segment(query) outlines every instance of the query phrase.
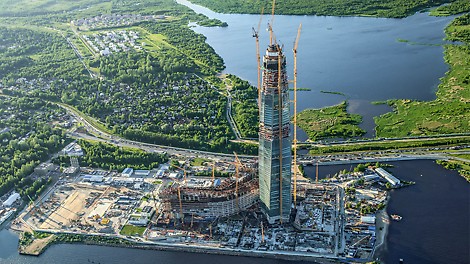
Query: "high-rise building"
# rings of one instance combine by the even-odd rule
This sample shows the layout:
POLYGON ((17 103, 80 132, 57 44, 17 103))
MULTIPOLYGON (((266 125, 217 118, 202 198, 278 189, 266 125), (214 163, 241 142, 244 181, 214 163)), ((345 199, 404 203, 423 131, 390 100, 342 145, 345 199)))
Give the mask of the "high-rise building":
POLYGON ((286 59, 279 44, 273 44, 268 47, 263 58, 263 68, 260 110, 259 139, 259 183, 261 207, 267 218, 269 223, 282 222, 288 222, 291 208, 291 149, 290 126, 289 91, 286 70, 286 59))

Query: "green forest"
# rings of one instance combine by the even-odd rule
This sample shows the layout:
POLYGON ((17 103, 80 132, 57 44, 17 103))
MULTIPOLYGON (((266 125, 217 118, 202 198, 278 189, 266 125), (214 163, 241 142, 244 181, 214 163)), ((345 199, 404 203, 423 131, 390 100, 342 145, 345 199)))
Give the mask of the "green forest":
MULTIPOLYGON (((371 0, 356 0, 352 1, 348 0, 313 0, 309 1, 295 0, 276 1, 276 6, 275 13, 283 15, 319 15, 342 16, 368 16, 394 18, 402 18, 424 9, 437 6, 446 3, 454 2, 451 0, 385 0, 381 1, 371 0)), ((238 13, 259 14, 263 7, 266 13, 271 13, 272 1, 246 0, 226 0, 222 1, 216 0, 190 0, 191 2, 205 6, 217 12, 224 13, 238 13)))
MULTIPOLYGON (((125 168, 130 167, 136 169, 149 169, 158 168, 159 165, 168 161, 167 155, 153 152, 146 152, 142 150, 133 148, 125 148, 101 142, 95 142, 80 140, 77 143, 81 146, 84 153, 84 155, 78 159, 81 166, 95 168, 99 168, 107 170, 114 170, 121 171, 125 168)), ((59 156, 54 161, 57 165, 65 166, 69 165, 69 156, 59 156)))
POLYGON ((470 1, 466 0, 455 0, 450 4, 441 6, 431 10, 431 15, 438 16, 445 16, 454 15, 466 12, 469 12, 470 8, 470 1))
POLYGON ((21 99, 0 96, 0 196, 5 194, 13 188, 17 190, 25 199, 29 199, 25 195, 34 196, 42 191, 42 185, 48 181, 45 179, 39 179, 36 181, 28 177, 33 171, 35 167, 42 162, 47 160, 51 154, 56 152, 66 145, 66 141, 62 130, 55 125, 64 119, 66 115, 61 108, 54 105, 35 98, 19 98, 21 99))
POLYGON ((257 88, 249 84, 249 82, 243 80, 234 75, 227 75, 227 79, 230 83, 232 96, 233 97, 232 104, 232 112, 235 121, 237 125, 241 132, 241 136, 245 138, 258 138, 258 125, 259 119, 257 99, 258 95, 257 88))
MULTIPOLYGON (((24 14, 25 10, 8 6, 12 12, 0 19, 0 40, 0 86, 6 95, 38 97, 48 101, 65 103, 100 121, 115 134, 131 139, 166 145, 215 151, 253 153, 257 150, 253 146, 230 142, 234 137, 225 117, 227 97, 206 80, 214 80, 216 74, 224 68, 224 62, 205 41, 205 37, 192 31, 187 25, 189 21, 212 26, 224 26, 223 22, 210 19, 170 0, 162 0, 160 5, 155 5, 154 1, 145 1, 136 9, 131 1, 108 2, 78 1, 77 6, 43 0, 44 4, 37 9, 30 10, 34 16, 31 25, 21 18, 11 24, 11 16, 24 14), (108 56, 98 56, 82 38, 86 35, 91 37, 101 30, 84 32, 67 24, 70 20, 117 12, 164 15, 168 18, 156 21, 143 21, 130 27, 110 28, 105 31, 135 30, 142 35, 143 42, 147 42, 143 49, 114 53, 108 56), (93 7, 84 11, 79 9, 89 5, 93 7), (65 14, 59 10, 70 12, 65 14)), ((254 135, 256 129, 243 120, 247 113, 238 106, 241 117, 235 114, 244 135, 254 135)), ((241 90, 237 97, 246 97, 241 90)), ((13 3, 1 3, 6 6, 13 3)))

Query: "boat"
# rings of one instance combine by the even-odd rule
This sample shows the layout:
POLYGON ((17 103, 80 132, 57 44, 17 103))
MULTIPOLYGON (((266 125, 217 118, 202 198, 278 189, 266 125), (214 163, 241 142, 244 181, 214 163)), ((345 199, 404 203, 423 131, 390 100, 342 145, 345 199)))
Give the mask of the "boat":
POLYGON ((5 221, 9 219, 12 214, 16 211, 16 209, 12 209, 6 212, 5 213, 1 218, 0 216, 0 225, 2 225, 5 221))
POLYGON ((396 214, 392 214, 391 217, 393 220, 398 221, 402 220, 402 216, 396 214))

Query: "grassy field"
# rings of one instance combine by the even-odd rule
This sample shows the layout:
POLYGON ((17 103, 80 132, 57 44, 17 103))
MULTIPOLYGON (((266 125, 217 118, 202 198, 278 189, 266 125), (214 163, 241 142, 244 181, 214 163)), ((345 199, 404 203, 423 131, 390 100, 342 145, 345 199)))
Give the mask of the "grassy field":
POLYGON ((456 157, 470 160, 470 154, 453 154, 450 156, 452 156, 456 157))
POLYGON ((144 41, 148 41, 153 44, 155 44, 153 45, 159 49, 161 49, 162 47, 166 47, 176 49, 174 46, 165 41, 167 38, 167 37, 161 34, 148 34, 144 39, 144 41))
POLYGON ((203 164, 204 163, 208 161, 209 161, 209 160, 201 158, 195 158, 195 159, 191 161, 191 166, 202 166, 203 164))
POLYGON ((121 229, 120 233, 121 235, 130 236, 139 235, 137 236, 142 236, 146 228, 147 227, 142 227, 130 225, 126 225, 121 229))
POLYGON ((466 19, 459 19, 464 22, 453 23, 446 29, 447 37, 456 41, 462 41, 462 44, 451 44, 445 46, 445 62, 450 65, 450 69, 442 79, 438 88, 436 100, 426 102, 409 100, 391 100, 387 102, 394 108, 394 111, 375 118, 376 125, 377 137, 397 137, 421 135, 429 135, 468 132, 470 131, 470 48, 468 37, 470 30, 470 25, 466 19))
POLYGON ((297 125, 306 132, 310 140, 316 140, 324 138, 343 138, 361 136, 366 132, 357 126, 362 122, 362 118, 360 115, 347 113, 347 102, 345 101, 337 105, 320 109, 308 109, 301 112, 297 115, 297 125))

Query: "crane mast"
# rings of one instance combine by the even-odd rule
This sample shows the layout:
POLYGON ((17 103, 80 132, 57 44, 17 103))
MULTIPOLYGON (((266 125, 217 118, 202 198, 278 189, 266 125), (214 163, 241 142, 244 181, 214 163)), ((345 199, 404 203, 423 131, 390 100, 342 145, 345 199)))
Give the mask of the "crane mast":
MULTIPOLYGON (((181 222, 184 226, 183 208, 182 205, 181 192, 180 188, 181 184, 181 181, 178 185, 177 191, 178 195, 179 205, 181 222)), ((186 170, 178 166, 171 164, 169 165, 172 166, 181 170, 183 170, 184 177, 183 184, 186 184, 186 170)))
POLYGON ((256 42, 257 62, 257 74, 258 80, 257 84, 258 92, 258 108, 260 112, 261 104, 261 73, 260 56, 259 37, 260 28, 262 20, 263 13, 264 11, 264 7, 262 7, 260 17, 260 19, 256 30, 253 28, 252 27, 253 33, 253 37, 255 38, 256 42))
POLYGON ((236 204, 238 210, 239 208, 239 202, 238 197, 239 197, 238 193, 238 189, 239 173, 239 169, 242 165, 243 166, 241 162, 236 153, 237 152, 233 152, 235 157, 235 170, 236 168, 235 177, 235 186, 236 204))
POLYGON ((296 208, 297 186, 297 175, 298 171, 297 162, 297 111, 297 53, 298 43, 300 36, 302 25, 303 24, 300 24, 298 29, 297 36, 295 41, 293 50, 294 58, 294 129, 294 137, 293 141, 294 145, 293 149, 294 171, 294 187, 293 185, 294 192, 293 196, 294 200, 294 207, 296 208))
POLYGON ((215 163, 213 163, 212 166, 212 182, 214 186, 215 184, 215 163))
POLYGON ((273 0, 272 6, 271 21, 272 22, 268 23, 268 29, 270 36, 270 46, 274 44, 276 42, 275 39, 273 31, 273 27, 274 19, 275 8, 276 0, 273 0))
POLYGON ((179 203, 180 211, 180 215, 181 223, 184 224, 183 210, 182 206, 182 202, 181 195, 180 187, 178 184, 178 190, 177 188, 178 194, 179 203))
POLYGON ((184 169, 178 166, 171 164, 169 165, 172 166, 183 171, 184 179, 184 183, 186 183, 186 179, 187 181, 186 176, 187 171, 184 169))

